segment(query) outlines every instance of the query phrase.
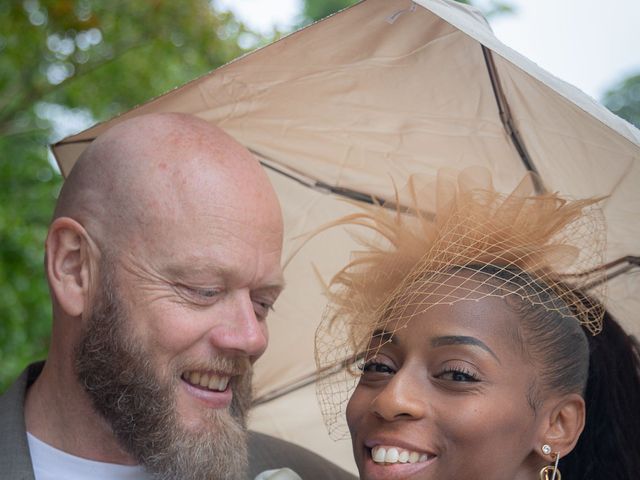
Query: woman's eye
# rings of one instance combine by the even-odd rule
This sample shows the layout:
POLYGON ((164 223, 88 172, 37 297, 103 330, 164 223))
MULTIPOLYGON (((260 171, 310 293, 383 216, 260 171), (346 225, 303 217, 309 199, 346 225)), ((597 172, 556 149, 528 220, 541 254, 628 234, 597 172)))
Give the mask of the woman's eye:
POLYGON ((361 367, 362 373, 374 373, 387 374, 391 374, 395 373, 392 367, 383 363, 375 361, 370 361, 365 363, 361 367))
POLYGON ((438 379, 439 378, 456 382, 480 382, 479 378, 471 371, 463 368, 453 368, 445 371, 438 375, 438 379))

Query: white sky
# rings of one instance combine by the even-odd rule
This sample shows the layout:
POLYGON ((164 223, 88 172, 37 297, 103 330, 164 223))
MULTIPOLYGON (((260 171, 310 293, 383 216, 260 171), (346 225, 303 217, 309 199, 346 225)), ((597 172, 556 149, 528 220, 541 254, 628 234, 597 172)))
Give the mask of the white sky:
POLYGON ((624 77, 640 71, 640 0, 509 0, 519 9, 515 14, 492 20, 492 27, 496 35, 502 42, 531 59, 550 72, 564 80, 577 86, 598 100, 606 90, 624 77))
MULTIPOLYGON (((515 14, 502 16, 492 20, 492 27, 497 37, 505 44, 529 58, 556 76, 575 85, 598 100, 606 90, 627 75, 640 72, 640 0, 506 0, 518 9, 515 14)), ((267 33, 273 24, 286 29, 301 9, 301 0, 214 0, 216 5, 234 11, 249 27, 267 33)))
POLYGON ((300 12, 302 8, 302 0, 213 0, 214 5, 225 10, 231 10, 248 26, 253 29, 261 32, 268 33, 271 29, 272 25, 276 25, 285 28, 292 24, 294 19, 300 12))

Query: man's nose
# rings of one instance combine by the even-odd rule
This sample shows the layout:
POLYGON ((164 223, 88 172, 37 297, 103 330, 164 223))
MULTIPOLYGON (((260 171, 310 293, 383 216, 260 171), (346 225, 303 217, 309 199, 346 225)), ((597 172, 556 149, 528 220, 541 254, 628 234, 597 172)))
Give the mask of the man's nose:
POLYGON ((394 421, 403 420, 419 419, 425 415, 426 405, 426 399, 422 388, 420 388, 420 380, 412 378, 408 375, 403 375, 401 370, 391 379, 372 401, 370 407, 370 411, 376 416, 390 422, 394 421))
POLYGON ((210 341, 215 348, 228 352, 250 357, 252 360, 257 358, 263 354, 267 346, 268 340, 268 333, 265 320, 257 318, 249 291, 237 291, 228 295, 222 312, 218 312, 222 317, 210 333, 210 341))

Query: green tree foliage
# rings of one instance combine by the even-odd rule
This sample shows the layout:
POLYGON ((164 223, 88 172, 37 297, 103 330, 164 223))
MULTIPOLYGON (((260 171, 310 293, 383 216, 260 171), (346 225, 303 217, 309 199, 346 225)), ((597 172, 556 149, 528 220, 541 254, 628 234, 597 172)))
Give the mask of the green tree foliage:
POLYGON ((32 360, 46 357, 51 320, 50 303, 43 268, 43 247, 46 231, 61 182, 60 176, 47 157, 46 143, 56 140, 53 119, 58 123, 78 117, 80 111, 85 119, 82 129, 92 122, 106 119, 205 73, 243 53, 238 44, 253 44, 261 41, 228 13, 215 12, 208 0, 153 0, 137 2, 126 0, 0 0, 0 160, 0 366, 0 392, 32 360))
POLYGON ((236 40, 247 31, 229 13, 216 14, 206 0, 173 1, 159 0, 140 2, 117 0, 107 2, 96 0, 26 0, 22 2, 4 2, 0 8, 0 53, 0 84, 3 94, 0 122, 0 134, 13 133, 16 117, 30 110, 36 102, 44 100, 72 107, 79 106, 89 109, 96 118, 106 118, 199 75, 243 53, 236 40))
POLYGON ((46 139, 45 135, 35 133, 14 138, 0 137, 0 310, 1 314, 0 325, 0 389, 24 367, 26 362, 35 358, 42 358, 46 352, 50 327, 50 311, 47 288, 43 275, 43 259, 42 246, 51 209, 60 181, 48 162, 42 146, 46 139))
POLYGON ((494 0, 455 0, 461 3, 469 5, 474 5, 475 7, 480 9, 485 17, 490 18, 494 17, 498 15, 515 13, 514 7, 508 1, 494 0))
POLYGON ((605 93, 603 100, 604 105, 614 113, 640 128, 640 72, 623 80, 617 85, 605 93))
POLYGON ((314 22, 326 17, 334 13, 358 2, 358 0, 304 0, 302 12, 303 24, 314 22))
MULTIPOLYGON (((301 25, 307 24, 321 19, 338 11, 355 4, 358 3, 358 0, 304 0, 303 4, 301 25)), ((499 0, 456 0, 462 3, 469 5, 474 5, 479 8, 485 16, 490 17, 501 14, 511 13, 515 10, 508 2, 499 0)))

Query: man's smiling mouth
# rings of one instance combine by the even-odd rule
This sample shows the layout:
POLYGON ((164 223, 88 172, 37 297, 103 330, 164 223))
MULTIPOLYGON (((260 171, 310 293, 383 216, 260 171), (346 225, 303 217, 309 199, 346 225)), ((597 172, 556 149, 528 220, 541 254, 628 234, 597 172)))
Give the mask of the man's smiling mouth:
POLYGON ((226 390, 231 376, 209 372, 205 372, 194 371, 190 372, 184 372, 180 378, 194 387, 211 391, 222 392, 226 390))

